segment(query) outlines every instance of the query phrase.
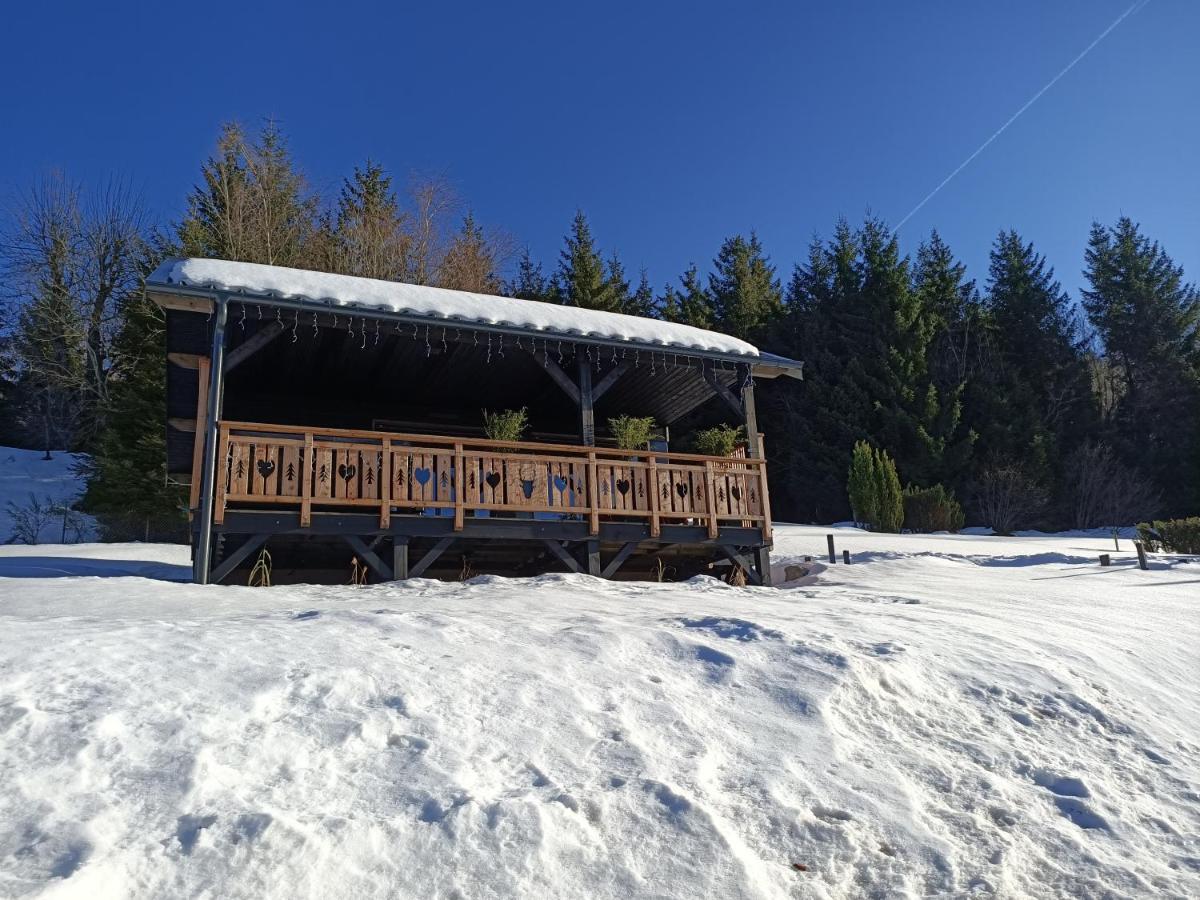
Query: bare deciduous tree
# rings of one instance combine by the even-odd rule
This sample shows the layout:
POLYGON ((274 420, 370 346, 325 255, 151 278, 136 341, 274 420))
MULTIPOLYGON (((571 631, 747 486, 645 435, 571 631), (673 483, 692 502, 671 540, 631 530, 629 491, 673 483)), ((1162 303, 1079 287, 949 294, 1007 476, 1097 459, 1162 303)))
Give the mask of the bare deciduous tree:
POLYGON ((0 246, 8 298, 20 311, 13 343, 17 372, 27 394, 26 415, 37 419, 48 450, 52 444, 77 443, 89 439, 102 424, 111 372, 110 345, 117 326, 119 304, 140 289, 146 250, 146 220, 139 200, 123 184, 112 182, 98 192, 84 198, 80 187, 58 172, 45 178, 17 200, 0 246))
POLYGON ((1101 443, 1087 442, 1079 447, 1067 461, 1068 485, 1074 527, 1084 529, 1106 526, 1121 526, 1153 518, 1161 506, 1161 498, 1153 488, 1135 472, 1122 465, 1108 446, 1101 443))
POLYGON ((1047 498, 1044 490, 1018 466, 1009 464, 989 466, 980 475, 974 491, 975 506, 985 522, 998 534, 1009 534, 1015 528, 1032 525, 1045 508, 1047 498))
POLYGON ((440 264, 437 280, 438 286, 458 290, 487 294, 498 294, 502 288, 501 269, 514 252, 515 242, 507 233, 494 229, 486 233, 469 212, 460 229, 451 242, 440 264))

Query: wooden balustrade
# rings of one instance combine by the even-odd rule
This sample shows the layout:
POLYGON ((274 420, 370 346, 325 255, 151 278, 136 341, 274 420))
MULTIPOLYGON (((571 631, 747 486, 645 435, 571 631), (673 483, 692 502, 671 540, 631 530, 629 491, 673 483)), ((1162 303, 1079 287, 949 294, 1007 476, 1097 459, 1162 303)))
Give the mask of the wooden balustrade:
POLYGON ((313 508, 373 508, 379 510, 380 528, 387 528, 393 513, 454 517, 454 530, 463 530, 465 515, 486 516, 530 515, 549 519, 577 518, 588 521, 590 534, 598 534, 601 521, 648 520, 651 536, 659 536, 662 521, 704 524, 714 538, 721 523, 763 528, 765 539, 771 538, 765 460, 549 444, 479 440, 420 435, 233 422, 220 423, 219 468, 214 520, 221 524, 228 506, 281 505, 299 508, 302 527, 310 524, 313 508))

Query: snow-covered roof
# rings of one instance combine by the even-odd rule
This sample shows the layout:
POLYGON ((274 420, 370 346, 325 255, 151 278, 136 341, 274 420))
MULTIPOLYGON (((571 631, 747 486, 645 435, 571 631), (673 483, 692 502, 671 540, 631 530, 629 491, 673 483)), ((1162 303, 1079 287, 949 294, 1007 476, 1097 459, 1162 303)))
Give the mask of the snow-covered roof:
POLYGON ((306 304, 380 310, 404 316, 487 327, 517 328, 574 341, 620 342, 649 348, 759 358, 761 352, 750 343, 731 336, 686 325, 602 311, 418 285, 275 266, 213 259, 192 258, 167 260, 147 279, 150 289, 168 292, 179 289, 226 292, 265 299, 283 299, 306 304))

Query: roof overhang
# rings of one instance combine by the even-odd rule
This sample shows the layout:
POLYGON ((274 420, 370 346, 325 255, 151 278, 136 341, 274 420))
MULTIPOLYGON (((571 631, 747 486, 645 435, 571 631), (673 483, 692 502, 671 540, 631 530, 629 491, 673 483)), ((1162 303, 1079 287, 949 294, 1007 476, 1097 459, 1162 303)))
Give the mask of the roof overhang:
MULTIPOLYGON (((365 319, 417 326, 452 327, 464 330, 565 343, 582 346, 619 348, 752 366, 755 377, 771 379, 781 376, 802 378, 802 362, 763 352, 739 342, 754 352, 731 352, 696 346, 615 336, 592 332, 486 321, 471 317, 427 311, 397 310, 352 299, 307 296, 302 294, 283 296, 274 291, 228 286, 183 284, 163 277, 171 264, 166 262, 146 280, 147 296, 162 308, 206 314, 212 313, 218 302, 245 304, 310 313, 350 314, 365 319)), ((512 298, 497 298, 512 303, 539 304, 535 301, 519 301, 512 298)), ((366 280, 347 278, 347 284, 366 280)), ((690 329, 714 337, 716 333, 690 329)), ((623 320, 637 317, 618 316, 623 320)))

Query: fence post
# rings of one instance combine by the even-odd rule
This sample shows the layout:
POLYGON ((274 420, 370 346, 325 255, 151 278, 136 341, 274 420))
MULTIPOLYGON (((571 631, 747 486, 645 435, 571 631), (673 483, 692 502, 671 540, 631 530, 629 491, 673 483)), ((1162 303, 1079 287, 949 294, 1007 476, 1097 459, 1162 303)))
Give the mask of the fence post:
POLYGON ((1099 554, 1099 563, 1101 567, 1109 567, 1111 559, 1109 554, 1099 554))
POLYGON ((1139 568, 1144 571, 1149 569, 1143 542, 1139 541, 1135 541, 1134 544, 1138 557, 1139 568))
POLYGON ((843 558, 843 563, 849 566, 850 562, 850 554, 848 549, 844 549, 842 552, 843 558))
POLYGON ((827 537, 827 541, 829 561, 831 564, 835 564, 836 560, 834 540, 834 535, 828 533, 827 537))

